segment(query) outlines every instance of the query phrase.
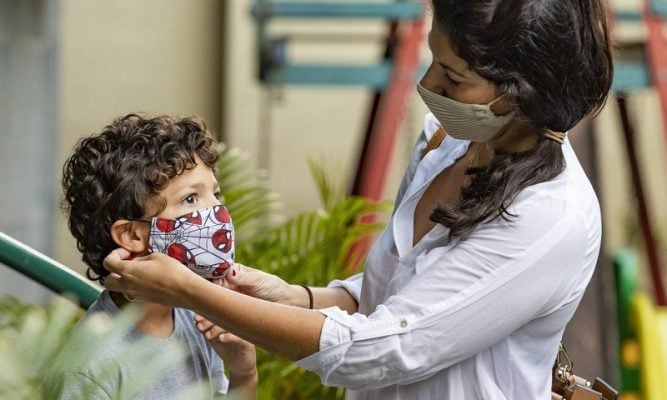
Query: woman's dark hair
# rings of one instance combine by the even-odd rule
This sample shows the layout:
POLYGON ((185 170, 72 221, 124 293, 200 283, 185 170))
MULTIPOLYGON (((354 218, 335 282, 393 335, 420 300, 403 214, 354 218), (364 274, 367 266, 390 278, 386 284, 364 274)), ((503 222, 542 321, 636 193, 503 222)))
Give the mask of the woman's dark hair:
POLYGON ((89 279, 98 280, 109 273, 102 266, 103 258, 117 246, 110 235, 112 223, 120 219, 137 219, 144 218, 149 199, 161 209, 166 206, 165 201, 158 193, 165 189, 172 178, 195 167, 195 154, 208 167, 215 171, 218 154, 214 141, 203 120, 196 117, 175 120, 168 116, 145 118, 136 114, 130 114, 116 120, 99 133, 82 139, 77 143, 74 152, 64 164, 62 182, 64 195, 60 205, 68 217, 68 226, 76 241, 83 260, 89 267, 86 273, 89 279))
MULTIPOLYGON (((613 65, 605 9, 601 0, 432 0, 434 23, 447 34, 457 53, 478 74, 497 85, 500 95, 517 105, 522 119, 539 131, 566 132, 586 116, 599 111, 605 102, 612 83, 613 65)), ((509 218, 508 207, 523 188, 552 179, 566 167, 560 144, 542 137, 536 146, 527 151, 519 153, 497 153, 488 166, 469 170, 471 177, 470 184, 462 190, 459 203, 452 207, 439 207, 431 214, 431 219, 450 228, 450 237, 461 237, 467 235, 479 224, 500 217, 509 218)))

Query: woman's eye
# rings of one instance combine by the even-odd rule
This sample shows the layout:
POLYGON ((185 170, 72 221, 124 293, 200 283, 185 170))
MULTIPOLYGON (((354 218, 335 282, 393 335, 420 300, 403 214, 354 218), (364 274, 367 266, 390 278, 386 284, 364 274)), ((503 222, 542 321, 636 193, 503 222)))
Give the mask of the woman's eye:
POLYGON ((449 81, 455 85, 457 85, 461 83, 461 82, 456 80, 455 78, 454 80, 450 74, 446 74, 447 77, 449 81))

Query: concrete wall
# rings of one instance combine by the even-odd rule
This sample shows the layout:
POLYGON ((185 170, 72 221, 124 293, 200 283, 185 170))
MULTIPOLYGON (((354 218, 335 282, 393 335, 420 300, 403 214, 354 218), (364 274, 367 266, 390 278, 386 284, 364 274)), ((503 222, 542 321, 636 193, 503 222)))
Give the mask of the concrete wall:
MULTIPOLYGON (((56 86, 57 78, 57 52, 58 2, 37 0, 28 1, 0 0, 0 135, 2 142, 0 150, 0 231, 5 233, 45 253, 51 253, 53 248, 52 241, 54 190, 57 175, 53 168, 55 156, 52 150, 57 140, 56 86)), ((45 300, 50 294, 40 286, 0 264, 0 295, 7 294, 21 296, 24 300, 38 302, 45 300)))
MULTIPOLYGON (((281 192, 289 214, 318 205, 316 190, 306 166, 307 157, 323 158, 335 167, 337 173, 348 179, 352 179, 366 126, 372 92, 364 87, 283 87, 271 92, 259 85, 257 77, 257 51, 255 45, 255 28, 249 11, 253 0, 227 1, 225 95, 228 100, 225 104, 223 130, 229 144, 248 150, 256 165, 269 171, 269 184, 281 192)), ((378 62, 384 48, 385 23, 377 21, 305 20, 300 19, 272 22, 268 28, 273 35, 289 37, 289 59, 296 62, 343 64, 372 64, 378 62)), ((415 92, 408 110, 408 117, 397 145, 386 193, 387 199, 393 197, 410 149, 421 129, 425 109, 415 92)))

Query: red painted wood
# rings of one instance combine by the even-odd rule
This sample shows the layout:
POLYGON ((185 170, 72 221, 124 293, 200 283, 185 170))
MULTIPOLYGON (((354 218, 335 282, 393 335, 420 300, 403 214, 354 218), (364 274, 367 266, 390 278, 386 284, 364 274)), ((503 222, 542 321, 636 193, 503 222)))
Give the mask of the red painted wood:
POLYGON ((414 89, 415 79, 419 66, 419 50, 423 37, 423 18, 410 22, 406 30, 402 32, 401 38, 395 55, 394 68, 389 87, 381 99, 371 136, 368 141, 368 149, 360 165, 356 195, 361 195, 373 200, 381 200, 383 195, 390 163, 394 147, 405 113, 410 96, 414 89))
POLYGON ((629 116, 625 100, 622 96, 618 96, 617 100, 619 108, 623 130, 631 176, 631 180, 634 188, 637 203, 636 205, 637 217, 644 240, 648 258, 651 278, 657 304, 663 306, 667 305, 666 297, 661 275, 661 262, 660 260, 651 219, 649 216, 649 212, 642 180, 642 176, 636 152, 634 131, 629 116))
POLYGON ((646 41, 646 50, 652 84, 658 92, 662 114, 663 128, 663 133, 665 136, 665 142, 667 145, 667 22, 663 19, 652 12, 648 1, 645 1, 644 8, 644 19, 648 34, 646 41))
MULTIPOLYGON (((374 108, 370 117, 371 121, 364 144, 352 194, 366 197, 376 201, 382 200, 389 168, 395 145, 405 114, 411 94, 414 89, 417 72, 419 68, 419 50, 423 37, 424 21, 423 17, 409 23, 406 29, 400 32, 399 42, 394 50, 394 68, 388 90, 373 101, 380 101, 374 108)), ((347 264, 351 269, 355 269, 362 265, 370 247, 374 234, 361 239, 352 246, 348 255, 347 264)), ((375 215, 368 215, 361 218, 361 223, 374 223, 377 219, 375 215)), ((390 33, 395 33, 396 26, 392 26, 390 33)), ((390 35, 390 41, 395 38, 390 35)))

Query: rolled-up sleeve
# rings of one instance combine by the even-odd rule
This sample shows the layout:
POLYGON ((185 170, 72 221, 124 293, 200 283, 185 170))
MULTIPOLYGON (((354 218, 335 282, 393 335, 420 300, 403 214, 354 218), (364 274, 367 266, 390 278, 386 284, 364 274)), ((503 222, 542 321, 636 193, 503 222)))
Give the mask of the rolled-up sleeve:
POLYGON ((598 251, 585 247, 596 241, 584 236, 591 234, 585 228, 577 229, 577 209, 560 198, 534 195, 529 202, 517 201, 510 211, 518 217, 511 221, 501 219, 481 226, 465 240, 445 247, 438 247, 418 256, 414 262, 415 275, 407 285, 368 315, 358 313, 351 315, 336 307, 319 310, 326 316, 320 340, 320 351, 299 361, 300 365, 319 374, 324 384, 360 390, 370 390, 396 384, 409 384, 426 378, 456 363, 464 360, 494 345, 530 321, 553 312, 576 296, 573 292, 580 262, 576 257, 586 251, 598 251))
POLYGON ((344 280, 335 280, 329 283, 327 287, 330 288, 343 288, 348 291, 353 298, 358 304, 361 295, 361 291, 363 278, 363 273, 359 273, 348 278, 344 280))

